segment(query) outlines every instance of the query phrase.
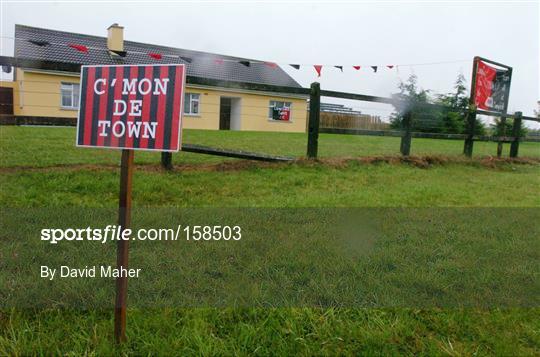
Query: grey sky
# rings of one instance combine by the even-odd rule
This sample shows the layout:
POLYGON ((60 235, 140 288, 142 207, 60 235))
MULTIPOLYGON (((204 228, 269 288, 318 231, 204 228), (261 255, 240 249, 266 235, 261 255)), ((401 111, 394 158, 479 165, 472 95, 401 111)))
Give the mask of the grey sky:
MULTIPOLYGON (((457 75, 461 70, 469 81, 473 57, 477 54, 514 67, 509 111, 521 110, 527 115, 532 115, 539 97, 539 5, 537 1, 525 2, 434 2, 287 2, 283 1, 256 3, 252 2, 135 2, 121 3, 61 2, 2 2, 1 25, 2 36, 13 36, 15 23, 60 30, 105 36, 107 26, 116 21, 125 27, 125 39, 284 63, 345 65, 344 74, 332 67, 323 67, 322 78, 317 78, 312 66, 307 66, 298 71, 286 66, 285 70, 305 87, 317 79, 323 88, 386 96, 395 90, 400 79, 405 80, 412 71, 418 76, 421 87, 440 93, 450 91, 457 75), (426 63, 453 60, 466 60, 458 63, 418 66, 400 66, 398 71, 381 68, 375 75, 368 67, 358 72, 352 69, 352 65, 385 65, 426 63)), ((12 55, 12 40, 2 38, 2 55, 12 55)), ((369 103, 351 102, 351 106, 368 112, 369 103)))

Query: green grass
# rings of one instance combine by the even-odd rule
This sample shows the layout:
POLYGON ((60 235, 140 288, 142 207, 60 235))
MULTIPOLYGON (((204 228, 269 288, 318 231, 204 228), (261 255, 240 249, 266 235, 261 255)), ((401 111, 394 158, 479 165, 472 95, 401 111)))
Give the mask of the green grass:
MULTIPOLYGON (((209 354, 312 355, 316 354, 535 355, 540 354, 540 309, 519 307, 510 303, 506 307, 474 308, 421 308, 409 303, 407 308, 170 308, 155 309, 133 308, 128 315, 128 344, 118 349, 112 342, 112 311, 104 309, 4 309, 0 314, 0 355, 57 354, 209 354)), ((338 167, 324 164, 301 164, 255 167, 209 172, 195 169, 170 172, 141 168, 134 173, 134 207, 271 207, 275 208, 334 207, 540 207, 540 166, 508 163, 487 167, 475 162, 447 163, 424 169, 405 164, 365 164, 353 162, 338 167)), ((4 209, 24 220, 32 208, 52 214, 68 207, 115 209, 117 204, 118 170, 101 166, 118 164, 119 152, 73 148, 74 130, 70 128, 34 128, 0 127, 0 153, 1 157, 0 200, 4 209), (90 167, 51 167, 77 164, 95 165, 90 167)), ((387 225, 391 232, 411 230, 415 232, 406 242, 384 241, 369 257, 379 262, 377 266, 399 266, 403 268, 380 276, 395 282, 418 282, 417 288, 460 282, 474 258, 485 255, 491 259, 478 261, 476 267, 489 267, 478 283, 491 283, 499 268, 513 267, 530 282, 537 281, 537 241, 533 235, 538 226, 534 218, 522 223, 516 231, 504 226, 492 231, 486 221, 470 216, 477 225, 468 232, 466 224, 455 230, 444 224, 433 224, 426 231, 414 225, 387 225), (442 280, 440 270, 456 274, 453 280, 442 280), (424 261, 428 264, 414 272, 424 261), (457 237, 451 242, 445 237, 457 237)), ((185 142, 295 156, 304 155, 305 134, 186 131, 185 142)), ((2 245, 9 248, 0 250, 1 281, 19 265, 24 272, 33 266, 20 265, 23 256, 36 263, 43 252, 63 252, 38 241, 30 227, 50 223, 37 215, 28 218, 28 227, 13 218, 3 224, 2 245)), ((374 155, 395 155, 399 146, 399 139, 356 136, 320 135, 320 154, 327 157, 374 155)), ((463 142, 413 139, 413 154, 460 155, 463 142)), ((162 258, 165 266, 174 266, 174 259, 182 259, 182 252, 166 251, 159 245, 154 253, 151 245, 133 251, 133 260, 162 258)), ((214 261, 187 254, 178 265, 195 276, 197 264, 217 265, 224 258, 214 251, 214 261)), ((233 160, 179 152, 174 158, 175 163, 196 165, 233 160)), ((520 147, 520 156, 539 157, 539 144, 525 143, 520 147)), ((488 155, 495 153, 494 143, 475 143, 475 154, 488 155)), ((159 154, 136 153, 137 162, 144 164, 159 162, 159 154)), ((109 247, 104 259, 115 259, 111 245, 87 254, 96 256, 109 247)), ((302 267, 302 261, 291 260, 294 270, 302 267)), ((238 251, 248 257, 256 251, 238 251)), ((77 252, 74 246, 63 253, 77 252)), ((450 224, 454 218, 449 216, 445 222, 450 224)), ((77 259, 67 254, 64 259, 77 259)))
MULTIPOLYGON (((404 206, 422 207, 439 206, 528 207, 540 205, 539 187, 540 181, 540 166, 503 164, 495 170, 475 165, 450 164, 423 169, 407 165, 350 163, 346 168, 334 168, 321 164, 313 166, 295 165, 284 165, 277 168, 253 168, 244 170, 203 172, 199 171, 177 171, 168 173, 139 170, 134 173, 133 194, 134 206, 215 207, 370 207, 383 206, 389 207, 404 206)), ((118 170, 107 170, 97 171, 90 169, 77 171, 53 170, 46 172, 31 172, 20 170, 3 174, 1 179, 0 200, 6 204, 20 206, 61 206, 68 205, 102 207, 114 207, 117 201, 118 170)))
POLYGON ((426 311, 401 309, 217 309, 162 309, 129 311, 128 344, 116 349, 112 344, 112 325, 111 312, 47 310, 34 313, 14 312, 4 315, 1 320, 5 329, 0 338, 0 354, 84 354, 107 355, 113 354, 170 355, 344 355, 493 355, 509 356, 538 355, 538 322, 540 310, 495 310, 485 311, 457 310, 432 310, 426 311))
MULTIPOLYGON (((55 165, 86 164, 118 164, 120 154, 118 150, 90 149, 75 149, 75 129, 59 127, 42 128, 1 126, 0 130, 1 148, 1 167, 23 166, 40 167, 55 165)), ((251 132, 228 131, 184 130, 184 143, 196 144, 223 148, 236 149, 295 157, 306 156, 307 135, 300 133, 251 132)), ((400 139, 391 137, 357 136, 349 135, 320 134, 319 143, 319 157, 349 157, 395 155, 399 153, 400 139)), ((413 139, 411 155, 442 155, 457 156, 462 154, 464 142, 457 140, 413 139)), ((178 164, 187 163, 213 163, 234 160, 225 158, 187 153, 182 153, 174 155, 174 162, 178 164)), ((496 156, 496 143, 476 142, 474 148, 475 157, 496 156)), ((540 157, 540 143, 520 143, 520 157, 540 157)), ((155 163, 160 161, 159 153, 137 152, 134 159, 138 163, 155 163)), ((509 144, 504 144, 504 156, 508 156, 509 144)))

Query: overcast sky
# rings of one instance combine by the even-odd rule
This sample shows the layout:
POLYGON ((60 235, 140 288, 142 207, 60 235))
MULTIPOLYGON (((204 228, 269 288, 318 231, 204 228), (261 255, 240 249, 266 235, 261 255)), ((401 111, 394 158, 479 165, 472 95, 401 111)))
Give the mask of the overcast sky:
MULTIPOLYGON (((402 2, 341 2, 337 1, 315 2, 270 1, 264 2, 162 2, 157 1, 116 3, 68 2, 10 2, 2 0, 1 25, 2 36, 13 36, 15 23, 101 36, 106 36, 106 27, 115 22, 125 27, 125 39, 130 40, 284 63, 344 65, 344 74, 332 67, 323 67, 321 78, 317 78, 312 66, 305 66, 299 71, 285 65, 285 70, 304 87, 317 80, 324 89, 358 92, 364 94, 387 96, 396 91, 397 84, 413 73, 417 74, 421 87, 440 93, 451 91, 456 77, 461 71, 470 82, 472 57, 479 55, 513 67, 509 111, 522 110, 525 115, 532 115, 537 106, 540 79, 539 64, 539 1, 485 2, 458 1, 402 2), (391 70, 381 68, 376 74, 367 68, 355 72, 351 65, 387 65, 401 65, 391 70), (434 65, 406 65, 459 60, 459 62, 434 65)), ((1 55, 13 55, 12 40, 2 38, 1 55)), ((368 112, 369 103, 350 102, 351 107, 368 112)))

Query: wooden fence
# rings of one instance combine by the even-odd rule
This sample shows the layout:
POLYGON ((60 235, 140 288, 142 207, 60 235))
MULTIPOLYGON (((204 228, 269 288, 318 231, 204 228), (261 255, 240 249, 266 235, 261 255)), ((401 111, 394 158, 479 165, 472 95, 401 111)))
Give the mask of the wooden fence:
MULTIPOLYGON (((321 96, 378 103, 390 104, 396 107, 406 107, 407 103, 390 98, 360 94, 324 90, 320 90, 320 84, 316 82, 309 88, 290 87, 212 79, 192 76, 187 76, 187 83, 192 84, 217 86, 234 89, 252 90, 268 92, 306 95, 310 96, 308 126, 307 156, 312 159, 317 157, 319 132, 360 135, 385 135, 401 137, 400 151, 402 155, 409 155, 413 137, 418 137, 440 139, 451 139, 464 140, 464 155, 472 157, 474 141, 494 141, 500 144, 506 142, 511 144, 510 157, 518 157, 519 143, 524 139, 520 137, 520 129, 522 120, 526 120, 540 122, 538 118, 523 116, 520 111, 513 114, 485 111, 470 107, 466 113, 467 134, 417 133, 413 132, 413 113, 426 107, 442 109, 449 109, 441 105, 431 104, 421 104, 414 108, 409 108, 403 117, 401 130, 391 131, 365 128, 340 128, 339 125, 345 126, 350 124, 339 124, 337 119, 329 124, 321 122, 321 96), (514 122, 511 136, 494 137, 474 135, 477 114, 506 118, 513 118, 514 122)), ((46 70, 74 72, 80 72, 81 64, 38 60, 16 57, 0 56, 0 65, 46 70)), ((203 147, 193 145, 183 148, 187 151, 223 156, 240 157, 258 160, 273 161, 286 161, 291 158, 275 157, 269 155, 203 147)), ((166 167, 171 167, 171 153, 162 153, 162 164, 166 167)))
POLYGON ((386 136, 396 136, 401 137, 400 150, 401 154, 405 156, 410 155, 412 141, 413 137, 440 139, 451 139, 464 140, 464 155, 472 157, 474 141, 493 141, 498 143, 498 155, 500 155, 503 142, 510 143, 510 157, 518 157, 519 144, 523 139, 520 135, 522 120, 526 120, 540 122, 538 118, 522 116, 522 112, 511 113, 502 113, 479 110, 472 106, 466 111, 466 134, 423 133, 413 132, 414 113, 420 111, 424 108, 447 110, 444 106, 436 104, 418 104, 414 107, 408 106, 407 104, 391 98, 382 97, 351 93, 321 90, 319 83, 313 82, 310 88, 310 102, 308 122, 308 134, 307 157, 316 159, 318 152, 318 145, 319 133, 386 136), (389 131, 385 130, 372 130, 337 128, 328 128, 321 125, 320 96, 389 104, 395 107, 408 108, 403 117, 400 130, 389 131), (475 135, 476 119, 477 114, 514 119, 511 136, 481 136, 475 135))
POLYGON ((364 114, 335 113, 322 111, 320 114, 320 127, 323 128, 350 129, 380 130, 385 130, 389 129, 389 124, 382 121, 380 117, 364 114))

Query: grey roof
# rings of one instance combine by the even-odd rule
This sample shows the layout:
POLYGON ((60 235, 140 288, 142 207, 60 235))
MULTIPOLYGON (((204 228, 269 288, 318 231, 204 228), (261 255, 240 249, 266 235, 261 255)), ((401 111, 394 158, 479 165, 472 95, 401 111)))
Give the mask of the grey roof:
POLYGON ((222 63, 216 63, 216 59, 227 59, 241 61, 255 61, 249 59, 162 46, 128 41, 124 41, 124 49, 128 54, 120 60, 111 58, 107 49, 107 37, 101 37, 33 27, 16 24, 15 29, 15 57, 90 65, 105 64, 134 64, 175 63, 186 64, 187 70, 187 75, 212 79, 295 87, 301 87, 295 80, 279 67, 273 68, 263 63, 253 63, 248 67, 240 63, 226 61, 222 63), (160 60, 156 60, 145 54, 134 53, 129 51, 134 51, 146 53, 152 52, 187 57, 191 59, 191 64, 179 58, 164 57, 160 60), (78 44, 100 49, 89 48, 88 53, 82 53, 67 46, 66 44, 78 44), (46 41, 52 44, 45 46, 40 46, 30 43, 29 40, 46 41))

